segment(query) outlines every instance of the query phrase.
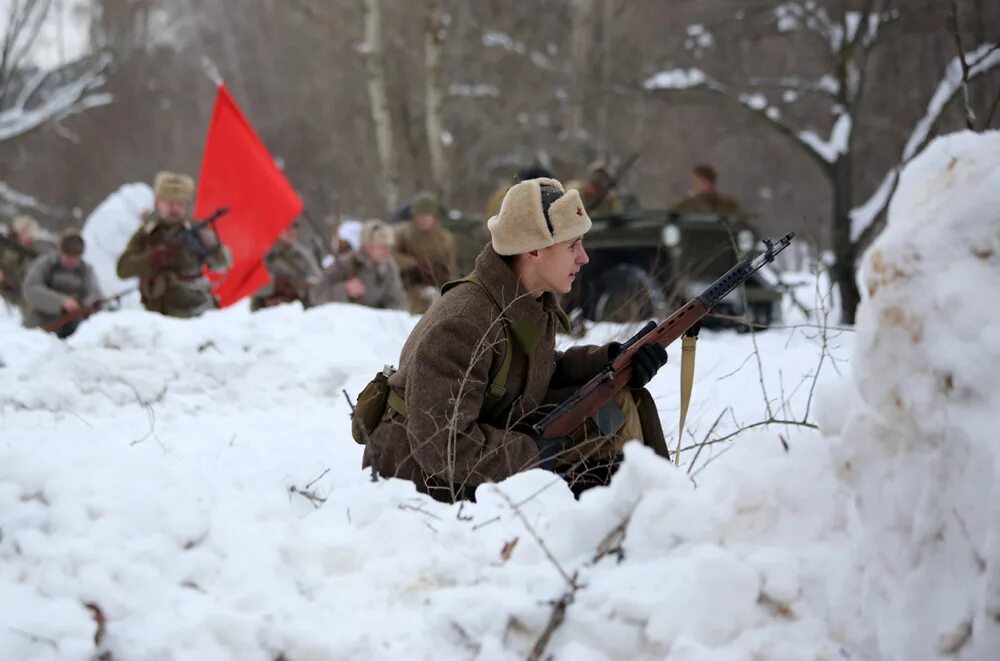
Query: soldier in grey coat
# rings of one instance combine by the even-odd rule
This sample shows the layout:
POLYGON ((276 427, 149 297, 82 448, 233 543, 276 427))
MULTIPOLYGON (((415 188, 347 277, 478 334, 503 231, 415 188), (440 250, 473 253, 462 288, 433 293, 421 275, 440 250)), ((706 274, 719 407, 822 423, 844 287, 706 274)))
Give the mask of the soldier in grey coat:
POLYGON ((324 273, 320 281, 311 291, 311 301, 315 304, 334 302, 351 302, 375 308, 401 310, 408 309, 408 300, 402 282, 399 268, 391 254, 394 238, 391 228, 379 220, 369 220, 363 226, 361 236, 362 248, 354 253, 338 256, 335 262, 324 273))
POLYGON ((308 294, 311 287, 317 283, 320 273, 320 267, 307 249, 297 242, 297 228, 293 224, 283 231, 264 259, 265 264, 271 277, 272 281, 255 294, 251 303, 251 309, 255 310, 297 300, 307 307, 310 303, 308 294))
POLYGON ((83 320, 101 300, 102 294, 92 267, 81 259, 85 246, 82 236, 73 230, 62 236, 57 253, 46 253, 39 257, 29 266, 22 285, 22 294, 25 304, 24 326, 30 328, 38 327, 58 320, 66 315, 73 317, 53 330, 61 339, 73 334, 83 320))

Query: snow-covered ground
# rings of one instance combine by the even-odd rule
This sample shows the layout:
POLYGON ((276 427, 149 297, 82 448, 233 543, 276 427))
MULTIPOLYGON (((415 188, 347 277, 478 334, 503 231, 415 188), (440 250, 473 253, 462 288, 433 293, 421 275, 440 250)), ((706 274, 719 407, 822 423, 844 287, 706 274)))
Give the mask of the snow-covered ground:
MULTIPOLYGON (((289 305, 252 315, 243 304, 193 321, 166 319, 133 309, 97 314, 67 343, 0 317, 0 322, 0 545, 0 658, 87 659, 105 651, 120 659, 521 659, 531 652, 564 595, 573 594, 545 649, 557 659, 856 659, 995 658, 1000 622, 1000 573, 997 420, 998 311, 973 294, 1000 288, 1000 218, 997 214, 998 135, 940 140, 904 174, 886 234, 865 261, 865 282, 876 289, 864 303, 857 332, 797 327, 750 335, 703 333, 686 447, 770 417, 787 420, 818 419, 823 432, 792 425, 755 426, 730 441, 684 451, 679 469, 634 445, 610 488, 591 490, 578 502, 553 475, 535 470, 480 489, 477 504, 446 506, 419 495, 406 481, 372 481, 360 468, 361 448, 351 440, 343 388, 353 396, 385 362, 393 362, 416 318, 337 304, 307 311, 289 305)), ((652 384, 668 434, 676 439, 678 351, 652 384)), ((623 337, 630 329, 599 325, 585 339, 596 343, 623 337)))

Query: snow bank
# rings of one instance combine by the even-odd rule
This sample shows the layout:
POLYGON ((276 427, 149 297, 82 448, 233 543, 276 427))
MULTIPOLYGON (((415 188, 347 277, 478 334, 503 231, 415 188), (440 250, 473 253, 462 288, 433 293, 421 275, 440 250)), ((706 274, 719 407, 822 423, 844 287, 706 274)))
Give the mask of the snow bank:
POLYGON ((855 552, 863 580, 857 606, 862 617, 873 622, 878 656, 889 659, 995 659, 1000 648, 1000 444, 997 439, 1000 405, 1000 306, 995 293, 1000 290, 1000 132, 981 135, 966 132, 938 139, 904 170, 889 210, 888 227, 864 257, 863 271, 867 295, 859 311, 853 383, 839 393, 851 414, 831 417, 828 425, 845 439, 838 448, 841 480, 854 492, 855 552))
MULTIPOLYGON (((525 658, 568 586, 533 534, 581 587, 548 648, 558 659, 832 658, 851 641, 837 625, 837 595, 829 583, 847 568, 843 488, 836 483, 824 443, 809 430, 780 429, 791 450, 784 451, 776 429, 749 431, 736 446, 706 446, 689 477, 690 451, 680 471, 634 446, 612 488, 593 491, 578 503, 554 476, 537 470, 481 490, 477 505, 444 506, 416 493, 411 484, 394 480, 372 483, 360 466, 361 449, 349 437, 343 388, 353 395, 384 362, 393 361, 416 318, 338 304, 309 310, 290 304, 251 315, 244 307, 211 312, 194 321, 168 319, 134 310, 97 313, 67 342, 0 322, 0 341, 7 363, 0 381, 0 622, 0 658, 89 658, 97 625, 85 604, 95 604, 108 619, 101 645, 117 658, 268 659, 525 658)), ((733 404, 733 417, 749 422, 763 409, 750 337, 705 332, 689 428, 694 440, 702 439, 725 406, 733 404)), ((766 363, 765 384, 775 395, 785 383, 790 391, 814 366, 820 340, 795 330, 758 336, 766 363)), ((653 385, 668 431, 676 425, 678 365, 670 363, 653 385)), ((629 328, 600 326, 588 338, 596 343, 625 335, 629 328)), ((795 415, 803 414, 809 380, 789 396, 795 415)), ((718 432, 733 428, 728 413, 718 432)))

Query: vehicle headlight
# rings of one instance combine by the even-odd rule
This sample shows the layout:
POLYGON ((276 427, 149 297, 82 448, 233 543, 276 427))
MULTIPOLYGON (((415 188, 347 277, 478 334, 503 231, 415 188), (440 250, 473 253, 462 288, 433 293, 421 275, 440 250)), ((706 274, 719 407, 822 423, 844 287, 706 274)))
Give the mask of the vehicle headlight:
POLYGON ((664 244, 668 247, 676 247, 680 242, 681 237, 679 228, 675 225, 671 224, 663 228, 661 237, 664 244))
POLYGON ((737 243, 739 250, 743 253, 749 252, 754 246, 754 236, 752 231, 745 229, 737 233, 737 243))

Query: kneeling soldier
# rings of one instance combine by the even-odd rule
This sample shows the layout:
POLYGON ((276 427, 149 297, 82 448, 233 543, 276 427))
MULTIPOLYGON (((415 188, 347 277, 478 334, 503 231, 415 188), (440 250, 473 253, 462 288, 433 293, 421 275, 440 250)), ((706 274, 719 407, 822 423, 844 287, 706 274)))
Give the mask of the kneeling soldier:
POLYGON ((334 263, 324 272, 320 281, 310 294, 314 304, 334 302, 349 302, 380 309, 407 310, 408 300, 401 280, 400 271, 391 253, 394 237, 392 229, 379 219, 365 221, 361 234, 361 248, 358 252, 338 255, 334 263))
POLYGON ((193 181, 189 176, 165 172, 157 173, 154 185, 155 209, 130 239, 117 264, 117 273, 120 278, 139 277, 142 302, 147 310, 174 317, 195 317, 207 310, 217 307, 210 284, 202 270, 203 264, 216 271, 225 270, 230 264, 229 252, 219 241, 214 229, 209 226, 202 227, 195 235, 188 212, 188 205, 193 195, 193 181))
POLYGON ((256 293, 251 302, 251 309, 255 311, 262 308, 297 301, 306 306, 310 305, 309 290, 318 280, 320 269, 315 260, 297 240, 297 227, 293 224, 286 228, 264 258, 264 262, 272 281, 256 293))
POLYGON ((382 476, 410 479, 419 489, 444 502, 473 498, 476 487, 538 466, 562 474, 577 494, 589 486, 607 483, 619 462, 624 441, 639 439, 666 457, 666 445, 653 400, 643 387, 666 361, 666 351, 655 343, 641 348, 636 355, 631 386, 617 399, 625 424, 602 435, 590 428, 578 430, 573 438, 540 439, 530 431, 530 424, 605 367, 619 351, 619 344, 575 347, 563 352, 555 351, 556 327, 569 324, 555 297, 569 291, 578 272, 589 261, 581 240, 592 225, 577 191, 565 191, 558 181, 542 178, 517 183, 506 193, 499 213, 488 222, 492 240, 477 257, 474 274, 445 286, 444 293, 420 320, 403 347, 399 369, 380 390, 378 376, 360 397, 355 420, 373 420, 372 404, 378 415, 371 429, 356 431, 355 438, 367 443, 363 462, 382 476), (371 397, 372 392, 384 393, 385 397, 371 397))
POLYGON ((66 323, 51 329, 61 338, 65 338, 75 332, 89 308, 99 302, 102 296, 95 274, 91 266, 82 260, 85 244, 81 235, 73 229, 64 233, 59 244, 58 252, 44 254, 29 265, 21 290, 25 304, 24 327, 31 328, 47 325, 56 326, 60 318, 67 317, 66 323))

